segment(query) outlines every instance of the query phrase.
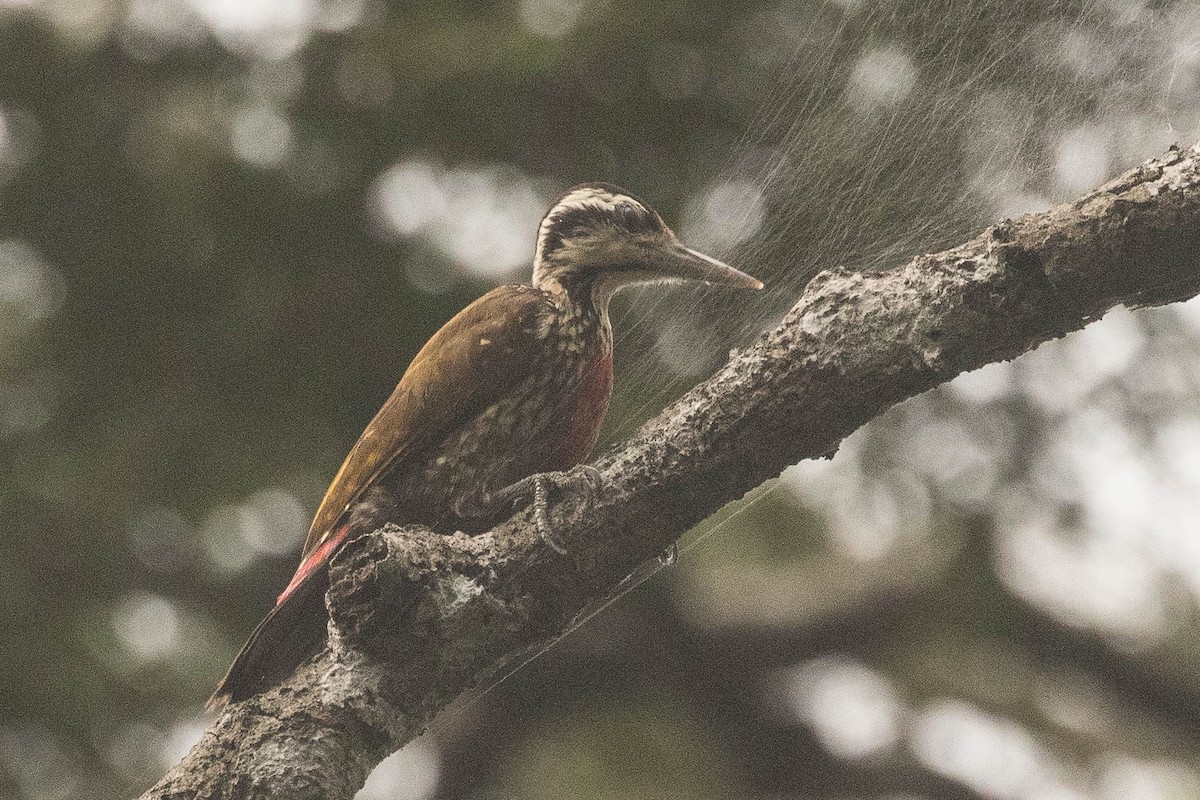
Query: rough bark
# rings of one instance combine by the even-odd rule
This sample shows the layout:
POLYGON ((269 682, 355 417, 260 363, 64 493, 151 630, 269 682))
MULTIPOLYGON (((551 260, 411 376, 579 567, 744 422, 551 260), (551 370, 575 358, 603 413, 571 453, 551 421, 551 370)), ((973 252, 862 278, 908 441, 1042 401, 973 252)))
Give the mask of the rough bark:
POLYGON ((460 694, 486 681, 523 653, 546 645, 698 521, 798 460, 830 454, 844 437, 888 408, 973 368, 1013 357, 1093 321, 1118 304, 1147 307, 1184 299, 1200 292, 1200 145, 1166 153, 1070 204, 999 224, 959 247, 869 275, 834 270, 817 275, 782 323, 649 423, 624 448, 596 462, 605 484, 596 497, 567 480, 552 493, 550 519, 569 555, 559 556, 539 537, 527 510, 480 537, 441 536, 424 529, 388 527, 353 542, 335 559, 329 596, 331 645, 280 688, 225 711, 185 759, 143 798, 352 798, 378 761, 419 734, 430 719, 460 694))

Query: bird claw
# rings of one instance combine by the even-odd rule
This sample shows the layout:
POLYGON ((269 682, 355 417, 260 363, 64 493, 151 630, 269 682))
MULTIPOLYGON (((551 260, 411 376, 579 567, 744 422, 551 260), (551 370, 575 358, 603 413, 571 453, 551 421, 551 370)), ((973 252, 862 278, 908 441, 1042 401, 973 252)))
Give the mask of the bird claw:
POLYGON ((557 490, 574 483, 586 497, 585 502, 588 506, 594 504, 604 487, 602 473, 595 467, 588 464, 580 464, 567 471, 543 473, 531 477, 534 481, 534 496, 533 507, 535 514, 535 521, 540 536, 558 555, 567 555, 568 550, 553 534, 549 519, 549 486, 552 482, 557 490))
POLYGON ((567 555, 567 548, 553 535, 549 517, 549 501, 551 488, 558 489, 574 484, 586 495, 586 503, 590 505, 597 499, 603 489, 603 478, 599 470, 592 466, 583 464, 566 471, 541 473, 529 476, 493 494, 488 499, 488 503, 507 503, 513 510, 525 502, 533 509, 535 523, 540 537, 559 555, 567 555))
POLYGON ((594 502, 600 494, 604 488, 603 477, 599 469, 589 464, 581 464, 562 474, 565 476, 573 476, 577 475, 583 478, 588 484, 588 499, 589 503, 594 502))
POLYGON ((553 550, 558 554, 563 556, 567 555, 567 549, 554 537, 549 520, 548 507, 547 475, 543 474, 533 475, 534 485, 534 498, 532 504, 535 516, 535 522, 540 538, 553 550))

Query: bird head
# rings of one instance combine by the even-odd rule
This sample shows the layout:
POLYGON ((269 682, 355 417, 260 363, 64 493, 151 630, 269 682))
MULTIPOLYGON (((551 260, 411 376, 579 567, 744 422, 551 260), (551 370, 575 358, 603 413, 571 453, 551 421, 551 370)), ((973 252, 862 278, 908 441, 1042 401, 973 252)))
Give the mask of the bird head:
POLYGON ((533 285, 547 291, 563 291, 572 296, 590 295, 597 302, 603 304, 618 290, 630 285, 690 281, 741 288, 763 288, 760 281, 711 257, 685 247, 657 213, 639 198, 611 184, 590 183, 577 186, 566 192, 548 211, 540 224, 534 263, 533 285))

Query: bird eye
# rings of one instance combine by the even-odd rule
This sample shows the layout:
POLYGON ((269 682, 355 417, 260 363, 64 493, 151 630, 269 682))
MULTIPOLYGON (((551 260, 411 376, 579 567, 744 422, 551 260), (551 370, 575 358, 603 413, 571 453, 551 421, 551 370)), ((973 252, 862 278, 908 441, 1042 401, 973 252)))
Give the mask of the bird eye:
POLYGON ((645 226, 643 214, 634 206, 630 203, 621 203, 616 210, 618 219, 623 227, 632 230, 639 230, 645 226))

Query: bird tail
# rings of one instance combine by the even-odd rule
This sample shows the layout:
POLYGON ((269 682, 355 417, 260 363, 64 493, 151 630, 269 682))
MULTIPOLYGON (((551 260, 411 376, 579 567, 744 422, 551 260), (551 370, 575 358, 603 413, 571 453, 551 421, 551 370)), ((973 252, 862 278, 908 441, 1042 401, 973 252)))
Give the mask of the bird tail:
POLYGON ((240 701, 271 688, 284 680, 308 657, 319 650, 326 636, 327 620, 324 604, 325 591, 328 583, 328 568, 326 564, 304 576, 303 580, 291 587, 251 634, 226 674, 221 680, 205 706, 212 711, 222 708, 228 703, 240 701))

